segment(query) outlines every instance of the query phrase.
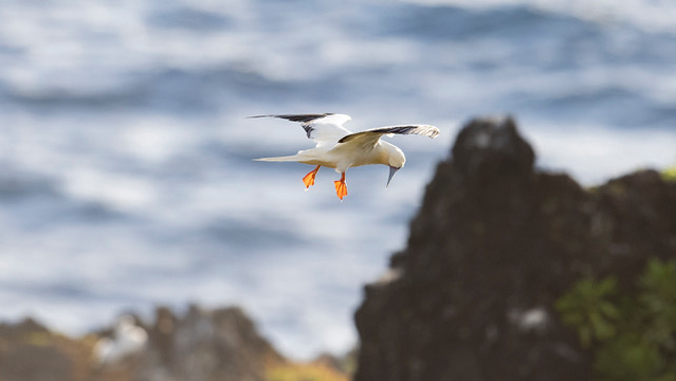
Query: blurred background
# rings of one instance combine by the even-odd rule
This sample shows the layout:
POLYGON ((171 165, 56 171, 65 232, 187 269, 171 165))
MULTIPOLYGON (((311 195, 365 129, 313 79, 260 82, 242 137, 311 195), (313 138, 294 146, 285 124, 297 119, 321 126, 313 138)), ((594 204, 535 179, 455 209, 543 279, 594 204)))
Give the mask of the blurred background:
POLYGON ((304 360, 322 351, 345 352, 357 343, 351 315, 362 298, 361 287, 382 274, 392 253, 406 245, 408 222, 415 212, 437 161, 445 157, 460 125, 476 115, 511 113, 537 151, 539 168, 568 172, 586 186, 639 168, 672 166, 676 161, 676 3, 656 0, 480 0, 398 1, 146 0, 84 1, 0 0, 0 320, 9 322, 31 315, 54 329, 74 335, 105 325, 124 310, 148 315, 158 303, 182 309, 191 301, 207 306, 240 305, 254 317, 263 332, 285 355, 304 360), (390 139, 407 153, 407 163, 386 191, 387 167, 355 168, 348 172, 349 196, 340 203, 331 184, 339 176, 330 169, 320 170, 315 187, 305 193, 301 178, 312 168, 301 164, 252 162, 253 158, 291 154, 312 145, 298 125, 279 120, 245 119, 253 114, 343 112, 354 117, 345 127, 356 130, 403 123, 434 124, 443 132, 437 140, 413 136, 390 139))

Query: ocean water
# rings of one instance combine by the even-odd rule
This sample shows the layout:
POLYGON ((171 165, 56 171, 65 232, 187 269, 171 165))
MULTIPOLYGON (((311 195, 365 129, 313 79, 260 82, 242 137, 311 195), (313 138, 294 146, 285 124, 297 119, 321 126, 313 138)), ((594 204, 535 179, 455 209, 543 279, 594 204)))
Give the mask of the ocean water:
POLYGON ((242 305, 279 349, 293 358, 309 358, 321 351, 345 352, 357 342, 351 316, 362 299, 362 286, 377 279, 386 267, 389 256, 406 245, 407 229, 437 162, 446 156, 460 126, 476 115, 512 114, 536 150, 540 169, 566 171, 588 186, 628 171, 676 164, 676 5, 670 1, 462 0, 418 1, 125 0, 82 1, 0 0, 0 320, 14 320, 30 314, 55 329, 76 335, 109 323, 122 311, 135 311, 149 317, 159 303, 181 309, 193 301, 206 306, 242 305), (291 154, 312 145, 299 126, 282 120, 245 119, 253 114, 343 112, 354 117, 345 127, 355 130, 402 123, 435 124, 443 131, 437 140, 410 135, 389 139, 406 151, 408 161, 386 191, 387 167, 360 167, 348 171, 349 196, 340 203, 331 184, 339 176, 329 168, 320 170, 315 186, 305 193, 301 178, 312 168, 301 164, 252 162, 253 158, 291 154))

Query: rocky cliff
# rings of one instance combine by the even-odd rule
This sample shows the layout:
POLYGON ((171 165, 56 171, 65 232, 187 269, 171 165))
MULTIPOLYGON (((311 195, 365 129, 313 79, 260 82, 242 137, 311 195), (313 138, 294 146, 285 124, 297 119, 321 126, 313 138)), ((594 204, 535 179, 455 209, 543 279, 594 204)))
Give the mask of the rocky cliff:
POLYGON ((148 325, 133 315, 123 315, 114 326, 80 339, 70 338, 51 331, 31 319, 15 324, 0 324, 0 381, 263 381, 285 381, 309 379, 319 379, 329 381, 345 381, 347 376, 324 358, 308 364, 298 364, 288 360, 278 353, 268 341, 259 334, 253 321, 240 309, 235 307, 207 310, 192 305, 186 313, 180 315, 164 307, 157 308, 154 321, 148 325))
POLYGON ((589 351, 582 349, 575 331, 562 325, 554 307, 556 301, 577 279, 615 274, 621 287, 632 288, 632 280, 649 257, 676 258, 676 184, 663 181, 656 171, 642 171, 619 178, 593 189, 585 190, 565 174, 547 173, 534 169, 534 151, 520 135, 512 118, 475 119, 461 130, 447 160, 440 163, 426 192, 422 206, 411 224, 408 247, 391 258, 390 268, 380 281, 365 287, 365 299, 355 318, 362 344, 355 381, 504 380, 589 380, 592 372, 592 357, 589 351))

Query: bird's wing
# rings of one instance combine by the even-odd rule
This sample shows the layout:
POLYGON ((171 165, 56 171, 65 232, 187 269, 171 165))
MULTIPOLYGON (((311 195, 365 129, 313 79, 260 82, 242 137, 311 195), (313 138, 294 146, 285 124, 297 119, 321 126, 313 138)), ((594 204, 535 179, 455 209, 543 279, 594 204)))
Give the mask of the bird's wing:
POLYGON ((429 125, 399 125, 397 126, 393 126, 376 128, 363 131, 347 135, 341 138, 337 143, 344 143, 351 142, 356 143, 358 142, 365 145, 370 144, 375 145, 382 136, 382 135, 401 134, 405 135, 414 134, 436 138, 439 133, 439 128, 429 125))
POLYGON ((343 114, 323 113, 321 114, 294 114, 272 115, 262 115, 252 116, 249 118, 256 118, 271 117, 284 119, 295 122, 300 122, 309 139, 312 139, 318 146, 327 143, 334 143, 343 137, 352 133, 341 125, 352 119, 350 116, 343 114))

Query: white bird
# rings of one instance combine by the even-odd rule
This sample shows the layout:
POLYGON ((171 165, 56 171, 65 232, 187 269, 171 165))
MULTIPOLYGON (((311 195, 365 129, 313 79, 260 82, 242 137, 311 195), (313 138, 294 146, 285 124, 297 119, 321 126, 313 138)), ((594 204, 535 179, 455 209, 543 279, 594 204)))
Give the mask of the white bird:
POLYGON ((128 356, 135 354, 143 350, 146 344, 148 338, 148 334, 143 328, 136 325, 134 317, 130 315, 121 315, 116 322, 112 338, 102 338, 95 344, 94 352, 100 365, 116 363, 128 356))
POLYGON ((405 156, 401 149, 394 145, 381 140, 382 135, 405 134, 415 134, 435 138, 439 133, 438 128, 430 125, 400 125, 376 128, 354 133, 344 128, 343 124, 352 119, 346 114, 321 113, 323 114, 258 115, 249 117, 254 118, 272 117, 284 119, 295 122, 300 122, 308 137, 317 144, 314 148, 298 151, 297 155, 256 159, 257 161, 284 162, 288 161, 316 165, 315 169, 308 173, 302 180, 307 189, 313 184, 318 171, 322 166, 333 168, 341 175, 341 179, 334 182, 337 195, 341 200, 347 195, 347 186, 345 180, 345 173, 348 168, 365 165, 378 164, 389 165, 390 171, 386 186, 387 187, 395 173, 404 166, 405 156))

